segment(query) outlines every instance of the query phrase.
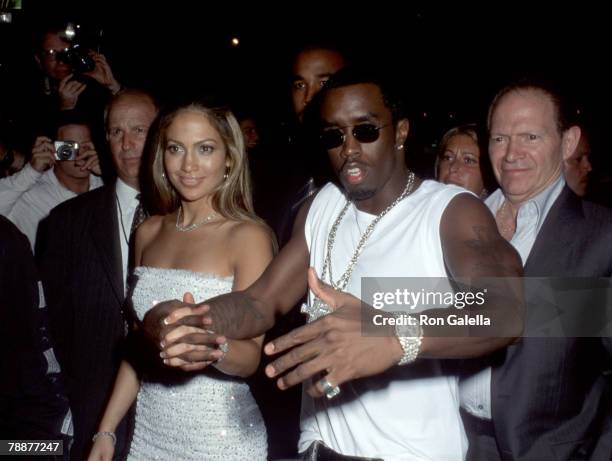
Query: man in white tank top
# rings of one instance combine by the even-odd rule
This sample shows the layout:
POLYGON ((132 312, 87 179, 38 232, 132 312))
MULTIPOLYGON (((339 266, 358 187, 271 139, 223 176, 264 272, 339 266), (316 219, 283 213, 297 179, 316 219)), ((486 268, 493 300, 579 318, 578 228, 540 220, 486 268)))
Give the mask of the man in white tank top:
POLYGON ((374 336, 362 335, 359 298, 362 277, 470 277, 521 276, 521 263, 517 254, 498 233, 492 216, 479 199, 462 189, 417 179, 405 166, 403 147, 410 127, 384 83, 359 70, 347 68, 335 74, 318 96, 322 123, 321 137, 341 186, 329 184, 304 206, 296 221, 293 236, 259 280, 246 290, 208 300, 206 306, 177 310, 186 304, 167 302, 157 306, 143 321, 148 334, 164 340, 163 354, 166 364, 189 370, 203 368, 210 358, 206 350, 193 350, 192 344, 214 345, 223 339, 217 335, 200 333, 182 337, 194 329, 185 325, 203 326, 198 315, 180 319, 186 313, 199 314, 213 320, 210 328, 229 337, 250 337, 271 327, 275 315, 286 313, 307 288, 306 270, 311 266, 324 281, 345 292, 339 302, 329 295, 330 288, 321 287, 314 271, 309 272, 309 302, 306 308, 312 320, 325 311, 324 302, 330 302, 337 310, 265 346, 270 355, 298 346, 272 363, 266 370, 269 377, 277 377, 280 389, 305 382, 299 451, 307 451, 322 443, 341 454, 390 460, 463 460, 467 445, 460 416, 456 377, 444 374, 437 359, 479 356, 504 346, 520 333, 520 325, 503 338, 433 337, 426 327, 402 332, 388 325, 379 329, 387 333, 374 336), (413 362, 418 357, 432 360, 418 360, 414 366, 396 367, 413 362), (159 331, 162 318, 167 327, 159 331), (312 399, 326 395, 328 399, 312 399))

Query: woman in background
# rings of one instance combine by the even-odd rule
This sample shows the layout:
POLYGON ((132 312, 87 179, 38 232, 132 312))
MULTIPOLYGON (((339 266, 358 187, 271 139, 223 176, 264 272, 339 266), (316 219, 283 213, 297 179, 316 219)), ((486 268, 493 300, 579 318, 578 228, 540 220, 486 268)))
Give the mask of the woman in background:
POLYGON ((474 193, 483 199, 496 187, 489 160, 486 145, 484 148, 475 125, 470 124, 455 127, 446 132, 440 141, 438 155, 436 161, 436 179, 445 184, 454 184, 462 187, 474 193))

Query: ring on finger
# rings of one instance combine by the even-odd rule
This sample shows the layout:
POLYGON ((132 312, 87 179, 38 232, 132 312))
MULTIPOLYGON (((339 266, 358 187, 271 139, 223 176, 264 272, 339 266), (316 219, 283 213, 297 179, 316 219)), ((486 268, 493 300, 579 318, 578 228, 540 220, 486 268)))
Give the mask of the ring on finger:
POLYGON ((338 395, 340 394, 341 390, 339 386, 335 386, 331 384, 327 378, 323 378, 318 381, 319 386, 323 389, 324 394, 326 395, 327 399, 332 399, 338 395))

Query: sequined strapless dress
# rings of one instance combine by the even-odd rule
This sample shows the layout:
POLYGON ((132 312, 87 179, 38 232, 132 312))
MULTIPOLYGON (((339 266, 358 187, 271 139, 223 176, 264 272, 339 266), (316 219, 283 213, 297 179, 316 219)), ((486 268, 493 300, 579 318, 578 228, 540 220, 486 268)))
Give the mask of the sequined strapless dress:
MULTIPOLYGON (((265 460, 267 455, 267 441, 266 430, 258 407, 247 384, 240 380, 228 377, 214 370, 208 372, 178 373, 179 379, 163 379, 143 376, 137 399, 135 426, 128 460, 146 460, 159 459, 167 461, 192 460, 237 460, 244 461, 265 460)), ((134 308, 139 319, 158 301, 172 299, 181 299, 186 291, 192 292, 197 303, 231 290, 233 277, 224 278, 182 270, 145 267, 135 268, 137 280, 132 297, 134 308)))

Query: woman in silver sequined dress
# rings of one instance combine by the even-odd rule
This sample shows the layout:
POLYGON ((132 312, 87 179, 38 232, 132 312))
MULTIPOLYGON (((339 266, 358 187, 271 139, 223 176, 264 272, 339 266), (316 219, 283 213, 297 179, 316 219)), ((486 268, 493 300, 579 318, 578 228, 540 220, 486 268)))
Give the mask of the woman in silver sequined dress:
MULTIPOLYGON (((155 123, 151 147, 145 162, 158 214, 148 219, 137 229, 135 249, 135 265, 132 303, 139 320, 158 300, 182 297, 187 291, 199 302, 225 292, 244 289, 259 277, 273 256, 274 244, 271 232, 252 212, 248 171, 240 127, 230 112, 220 108, 210 108, 196 102, 164 112, 155 123)), ((260 412, 243 378, 254 372, 260 360, 262 337, 251 340, 230 340, 213 353, 217 359, 202 371, 194 372, 167 370, 163 373, 141 372, 138 366, 124 361, 120 367, 114 390, 94 441, 89 461, 111 461, 113 454, 114 429, 137 398, 135 428, 128 459, 197 460, 264 460, 267 453, 266 431, 260 412)), ((206 332, 193 327, 194 334, 206 332)))

